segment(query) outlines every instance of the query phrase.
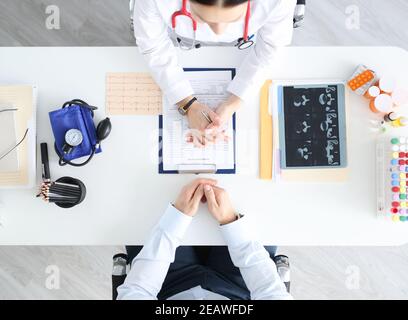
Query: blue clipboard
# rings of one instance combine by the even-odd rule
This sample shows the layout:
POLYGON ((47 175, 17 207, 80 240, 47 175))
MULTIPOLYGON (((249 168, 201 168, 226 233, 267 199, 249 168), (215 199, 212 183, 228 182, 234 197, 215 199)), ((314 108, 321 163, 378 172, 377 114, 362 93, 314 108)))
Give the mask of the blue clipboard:
MULTIPOLYGON (((159 174, 177 174, 180 172, 176 170, 164 170, 163 165, 163 142, 162 144, 163 136, 163 116, 159 114, 159 155, 158 153, 159 159, 159 166, 158 168, 159 174)), ((221 169, 216 171, 215 174, 236 174, 236 115, 234 112, 232 121, 233 125, 233 132, 234 154, 234 169, 221 169)), ((231 81, 235 76, 236 72, 236 68, 185 68, 184 70, 185 72, 198 71, 231 71, 231 81)))

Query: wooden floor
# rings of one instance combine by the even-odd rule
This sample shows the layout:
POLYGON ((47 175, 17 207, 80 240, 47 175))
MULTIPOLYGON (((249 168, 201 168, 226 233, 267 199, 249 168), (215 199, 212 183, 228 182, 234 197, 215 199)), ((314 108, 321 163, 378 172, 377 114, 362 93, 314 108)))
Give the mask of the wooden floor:
MULTIPOLYGON (((292 293, 296 299, 408 299, 408 245, 396 248, 384 247, 367 248, 363 247, 300 247, 280 248, 279 252, 290 255, 292 267, 292 293)), ((129 27, 127 0, 0 0, 0 46, 124 46, 133 45, 133 40, 129 27), (49 31, 45 26, 47 5, 57 5, 61 15, 61 29, 49 31)), ((0 247, 0 299, 111 299, 110 277, 112 255, 120 251, 121 247, 0 247), (50 282, 59 272, 59 282, 50 282)), ((293 45, 382 45, 398 46, 408 49, 408 20, 406 16, 408 9, 408 0, 308 0, 306 24, 295 32, 293 45), (351 12, 360 18, 359 28, 355 28, 350 16, 351 12)), ((0 206, 0 220, 2 214, 0 206)))

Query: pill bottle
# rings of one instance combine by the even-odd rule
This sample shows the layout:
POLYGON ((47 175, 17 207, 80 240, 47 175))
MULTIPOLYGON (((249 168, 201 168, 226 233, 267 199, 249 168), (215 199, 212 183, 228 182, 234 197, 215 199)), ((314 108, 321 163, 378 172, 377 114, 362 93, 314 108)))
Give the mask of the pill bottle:
POLYGON ((395 113, 394 111, 389 113, 384 116, 384 121, 386 122, 390 122, 398 120, 400 117, 400 116, 396 111, 395 113))
POLYGON ((391 95, 394 90, 396 86, 396 80, 390 77, 381 77, 379 81, 379 87, 382 93, 386 94, 391 95))
POLYGON ((392 112, 393 104, 391 96, 390 96, 386 94, 381 94, 375 98, 371 100, 370 104, 370 108, 373 112, 378 113, 383 113, 387 114, 392 112))
POLYGON ((369 88, 364 95, 367 99, 373 99, 379 96, 381 92, 380 88, 377 86, 373 86, 369 88))

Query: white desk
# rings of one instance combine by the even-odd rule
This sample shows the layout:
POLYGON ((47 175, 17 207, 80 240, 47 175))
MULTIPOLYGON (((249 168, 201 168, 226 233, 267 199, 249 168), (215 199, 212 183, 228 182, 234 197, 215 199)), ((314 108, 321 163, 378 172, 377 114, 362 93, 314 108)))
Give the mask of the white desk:
MULTIPOLYGON (((62 103, 73 98, 80 98, 100 107, 96 120, 104 117, 105 73, 111 71, 143 71, 147 70, 136 48, 0 48, 0 84, 35 83, 39 89, 38 120, 38 142, 49 142, 52 178, 69 175, 82 179, 88 188, 87 198, 83 204, 71 210, 60 209, 34 198, 35 190, 0 191, 2 221, 4 226, 0 228, 0 244, 87 245, 141 244, 170 201, 174 200, 180 188, 195 177, 188 175, 158 175, 157 160, 158 118, 153 116, 113 117, 113 133, 103 144, 104 151, 84 168, 58 167, 57 158, 52 148, 53 141, 47 112, 60 107, 62 103)), ((238 174, 231 176, 217 176, 220 185, 228 189, 237 209, 252 219, 259 237, 266 244, 291 245, 398 245, 408 242, 408 223, 393 223, 377 219, 375 211, 374 162, 374 133, 370 131, 370 120, 373 116, 362 98, 352 95, 348 106, 349 118, 348 155, 350 167, 350 178, 346 184, 329 185, 276 184, 258 180, 258 96, 237 114, 237 154, 238 174)), ((287 48, 278 68, 274 72, 275 78, 283 79, 298 78, 347 78, 358 63, 366 63, 382 73, 386 71, 403 76, 408 74, 408 53, 400 48, 298 48, 287 48)), ((238 67, 245 53, 232 48, 206 48, 182 54, 185 67, 238 67)), ((202 208, 184 239, 184 244, 223 244, 216 223, 202 208)), ((399 79, 408 86, 408 77, 399 79)))

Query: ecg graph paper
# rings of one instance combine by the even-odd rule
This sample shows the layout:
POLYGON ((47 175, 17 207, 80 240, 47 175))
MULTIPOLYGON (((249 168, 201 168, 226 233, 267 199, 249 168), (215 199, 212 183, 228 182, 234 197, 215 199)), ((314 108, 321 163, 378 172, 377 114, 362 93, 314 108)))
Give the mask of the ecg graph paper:
POLYGON ((158 115, 162 113, 162 93, 160 89, 148 73, 108 73, 106 77, 106 113, 109 115, 158 115))

